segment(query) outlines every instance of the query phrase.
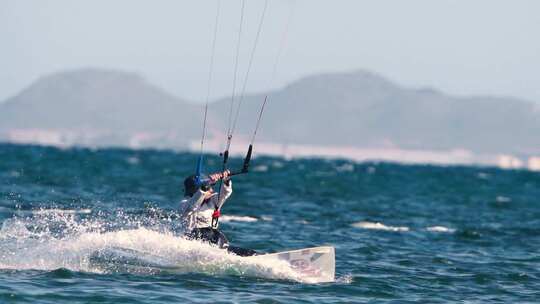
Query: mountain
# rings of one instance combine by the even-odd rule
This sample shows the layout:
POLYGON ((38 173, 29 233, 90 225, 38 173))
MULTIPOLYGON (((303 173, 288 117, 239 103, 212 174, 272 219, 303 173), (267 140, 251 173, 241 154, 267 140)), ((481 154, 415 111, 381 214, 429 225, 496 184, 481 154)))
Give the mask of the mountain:
POLYGON ((87 143, 93 145, 128 145, 136 135, 142 140, 150 141, 159 146, 163 146, 162 140, 168 140, 167 145, 186 147, 190 139, 183 136, 199 134, 202 114, 199 106, 188 103, 146 82, 142 77, 132 73, 98 69, 80 69, 51 75, 41 78, 19 94, 0 105, 0 130, 19 130, 19 134, 25 130, 46 130, 70 137, 74 144, 87 143))
MULTIPOLYGON (((458 97, 445 94, 432 89, 414 89, 402 87, 373 73, 364 70, 348 73, 328 74, 306 77, 270 94, 259 136, 264 141, 322 145, 334 145, 364 147, 389 147, 409 149, 465 149, 482 153, 510 153, 527 154, 540 153, 540 106, 534 103, 511 98, 481 96, 471 97, 458 97)), ((244 98, 238 129, 250 133, 255 124, 255 118, 265 94, 249 95, 244 98)), ((229 100, 223 99, 211 108, 214 114, 222 112, 230 105, 229 100)))
MULTIPOLYGON (((347 73, 321 74, 300 79, 281 89, 269 92, 269 99, 257 141, 324 146, 342 146, 372 148, 391 148, 425 150, 465 149, 478 153, 510 153, 531 155, 540 153, 540 107, 534 103, 512 98, 482 96, 470 97, 457 97, 431 89, 406 88, 366 70, 347 73)), ((0 138, 9 141, 107 146, 160 147, 184 148, 200 137, 202 118, 202 106, 184 101, 150 84, 137 74, 101 69, 82 69, 49 75, 40 79, 16 96, 0 104, 0 138)), ((237 128, 237 137, 250 135, 253 130, 261 103, 266 93, 245 96, 237 128)), ((223 138, 230 106, 228 98, 211 103, 209 110, 209 138, 223 138)))

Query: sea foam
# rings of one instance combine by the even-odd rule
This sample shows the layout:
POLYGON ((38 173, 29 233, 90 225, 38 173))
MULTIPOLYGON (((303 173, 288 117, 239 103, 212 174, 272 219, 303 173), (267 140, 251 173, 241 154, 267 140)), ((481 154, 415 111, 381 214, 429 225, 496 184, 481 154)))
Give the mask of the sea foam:
POLYGON ((442 226, 430 226, 432 227, 427 227, 426 230, 431 232, 444 233, 454 233, 455 231, 455 229, 442 226))
POLYGON ((379 222, 372 222, 363 221, 352 224, 353 227, 365 229, 380 230, 398 232, 406 232, 410 230, 409 227, 401 226, 388 226, 383 224, 379 222))
POLYGON ((258 219, 253 217, 247 216, 242 216, 228 215, 224 215, 220 217, 220 221, 225 222, 257 222, 258 220, 258 219))
MULTIPOLYGON (((112 231, 102 231, 111 224, 99 219, 76 221, 78 213, 57 213, 53 211, 49 213, 41 212, 35 213, 34 217, 9 219, 4 221, 0 230, 0 269, 11 269, 18 270, 31 269, 48 271, 63 268, 75 271, 102 273, 120 272, 147 273, 159 272, 186 273, 194 272, 212 275, 235 275, 289 280, 310 283, 297 274, 286 262, 273 259, 245 259, 209 244, 187 239, 159 226, 149 227, 124 228, 112 231), (149 263, 153 267, 118 267, 118 263, 96 262, 94 258, 98 253, 119 248, 134 253, 136 259, 149 263)), ((251 221, 256 219, 248 217, 236 217, 236 220, 251 221)), ((111 258, 117 262, 125 257, 119 256, 111 258)))

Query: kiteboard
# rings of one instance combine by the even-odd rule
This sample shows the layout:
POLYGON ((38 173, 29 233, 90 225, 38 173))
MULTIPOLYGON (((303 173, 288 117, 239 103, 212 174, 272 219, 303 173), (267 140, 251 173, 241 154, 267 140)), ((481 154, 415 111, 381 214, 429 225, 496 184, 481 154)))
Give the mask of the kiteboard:
POLYGON ((246 259, 259 260, 275 260, 286 261, 294 272, 296 272, 303 280, 317 283, 330 282, 334 281, 335 277, 335 252, 334 247, 328 246, 324 246, 320 247, 317 247, 274 253, 246 257, 246 259))
MULTIPOLYGON (((335 255, 334 248, 329 246, 323 246, 296 250, 242 257, 248 261, 265 263, 275 261, 286 262, 290 268, 298 278, 305 282, 316 283, 330 282, 334 281, 335 275, 335 255)), ((159 256, 151 253, 127 248, 117 247, 109 247, 94 252, 90 255, 89 262, 105 271, 125 272, 181 272, 190 271, 189 267, 178 265, 159 256)))

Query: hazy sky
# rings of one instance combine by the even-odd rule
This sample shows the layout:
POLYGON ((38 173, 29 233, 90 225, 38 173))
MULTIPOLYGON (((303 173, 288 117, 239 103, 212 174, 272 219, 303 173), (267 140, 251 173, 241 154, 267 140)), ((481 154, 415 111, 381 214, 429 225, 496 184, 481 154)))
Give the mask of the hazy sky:
MULTIPOLYGON (((351 0, 270 0, 266 19, 247 91, 256 91, 279 86, 306 75, 323 72, 369 69, 404 85, 417 87, 432 86, 449 93, 510 95, 540 102, 540 1, 450 0, 369 1, 351 0), (286 44, 275 81, 269 79, 283 30, 292 11, 292 16, 286 44)), ((0 4, 0 101, 10 97, 43 75, 62 70, 84 67, 105 67, 138 72, 154 83, 179 96, 194 100, 204 100, 216 4, 217 0, 174 1, 94 0, 90 1, 2 0, 0 4)), ((215 74, 212 93, 213 97, 231 95, 234 54, 241 2, 237 0, 222 0, 222 11, 218 36, 215 74)), ((259 17, 263 7, 263 0, 248 0, 243 41, 240 71, 245 72, 259 17)))

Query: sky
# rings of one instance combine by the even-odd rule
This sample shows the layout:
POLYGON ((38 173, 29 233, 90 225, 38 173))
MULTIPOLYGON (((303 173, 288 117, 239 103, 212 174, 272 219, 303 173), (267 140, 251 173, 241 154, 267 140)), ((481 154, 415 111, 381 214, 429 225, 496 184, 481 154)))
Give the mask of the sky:
MULTIPOLYGON (((270 0, 247 86, 247 92, 257 92, 283 86, 299 78, 318 73, 350 71, 368 69, 407 87, 432 87, 455 95, 494 95, 511 96, 540 102, 540 1, 532 0, 499 1, 495 0, 415 0, 401 1, 379 0, 270 0), (281 48, 275 78, 272 71, 281 48)), ((60 71, 89 67, 119 69, 139 73, 149 81, 180 97, 193 101, 205 101, 214 24, 218 0, 166 0, 158 1, 114 0, 73 1, 67 0, 2 0, 0 4, 0 101, 15 95, 42 76, 60 71)), ((211 89, 211 98, 230 96, 233 87, 235 52, 240 20, 241 0, 221 0, 214 73, 211 89)), ((239 79, 244 79, 265 0, 247 0, 239 61, 239 79)))

